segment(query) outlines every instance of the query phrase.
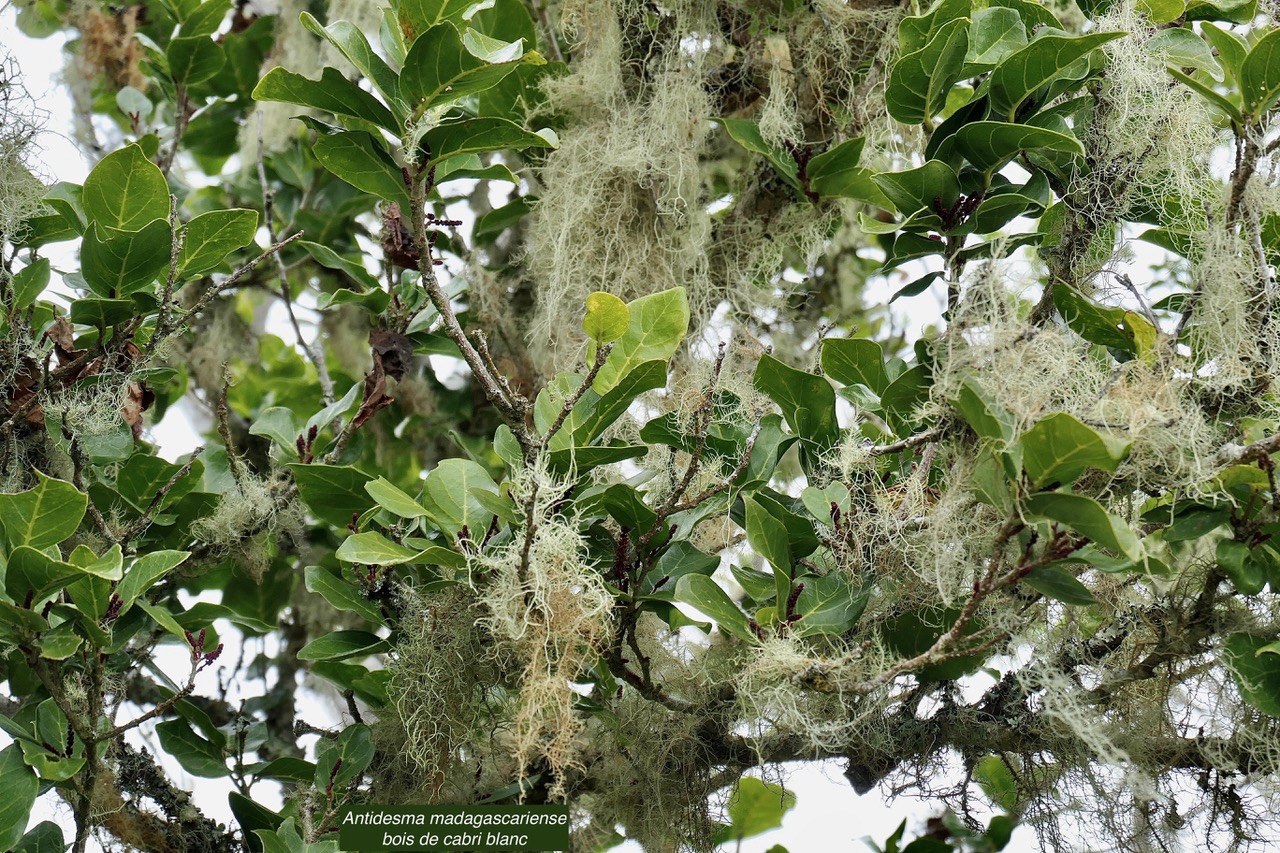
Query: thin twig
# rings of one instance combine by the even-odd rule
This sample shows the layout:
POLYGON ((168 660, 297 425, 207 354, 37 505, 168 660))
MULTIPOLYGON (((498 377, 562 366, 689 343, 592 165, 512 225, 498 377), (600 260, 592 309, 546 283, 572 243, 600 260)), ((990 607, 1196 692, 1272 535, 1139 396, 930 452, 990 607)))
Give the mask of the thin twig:
POLYGON ((120 543, 127 546, 133 539, 141 534, 152 522, 152 514, 158 507, 161 502, 177 483, 189 473, 193 464, 205 449, 203 445, 196 447, 192 452, 189 460, 164 484, 157 491, 140 517, 128 526, 121 535, 120 543))
POLYGON ((223 386, 215 407, 215 413, 218 431, 223 441, 228 463, 228 467, 242 496, 248 494, 248 476, 235 450, 236 445, 230 432, 228 396, 231 379, 228 365, 224 362, 223 369, 223 386))
POLYGON ((740 460, 734 470, 727 478, 693 497, 685 499, 672 508, 672 513, 683 511, 697 506, 714 497, 721 492, 729 488, 746 470, 749 465, 754 448, 762 428, 760 418, 757 417, 756 422, 745 446, 740 460))
POLYGON ((557 416, 543 437, 540 445, 539 452, 545 452, 551 439, 559 430, 573 409, 593 384, 614 346, 614 342, 609 342, 598 348, 595 361, 584 380, 566 399, 557 416))
POLYGON ((303 236, 304 231, 298 231, 290 236, 276 242, 248 263, 238 268, 226 279, 210 286, 190 310, 184 313, 183 317, 163 336, 158 328, 148 347, 145 357, 150 358, 159 346, 163 339, 186 330, 195 317, 206 309, 219 294, 236 286, 241 278, 251 272, 266 259, 276 254, 283 248, 303 236))
POLYGON ((175 287, 179 264, 179 260, 185 244, 186 230, 178 228, 177 200, 175 195, 170 195, 170 212, 169 221, 172 235, 170 264, 166 281, 162 289, 159 307, 159 315, 157 319, 157 331, 168 328, 172 311, 172 298, 175 287))
MULTIPOLYGON (((334 384, 328 370, 324 349, 319 339, 309 343, 304 336, 294 310, 288 279, 288 269, 279 253, 274 256, 277 265, 281 297, 299 346, 316 368, 321 391, 322 405, 326 407, 335 401, 334 384)), ((258 110, 257 155, 257 169, 264 206, 264 223, 271 241, 276 241, 274 215, 274 194, 269 185, 266 174, 264 158, 263 114, 258 110)))
POLYGON ((536 7, 539 18, 547 35, 551 55, 557 63, 563 63, 564 59, 553 22, 550 15, 546 0, 539 0, 536 7))
POLYGON ((190 106, 186 84, 180 83, 176 86, 175 95, 176 114, 173 138, 170 146, 162 157, 158 166, 167 179, 175 160, 190 120, 190 106))
POLYGON ((194 691, 196 675, 200 669, 201 658, 193 658, 190 673, 187 683, 170 697, 158 703, 154 707, 128 722, 116 726, 106 733, 96 738, 101 741, 108 741, 148 721, 165 713, 175 705, 194 691))
POLYGON ((901 452, 932 440, 941 434, 942 430, 938 426, 889 444, 868 447, 868 452, 874 456, 884 455, 901 452))
POLYGON ((445 333, 458 347, 464 359, 489 401, 493 404, 516 438, 527 461, 532 462, 536 456, 538 443, 530 433, 526 420, 529 410, 528 402, 519 397, 508 399, 498 378, 467 336, 452 307, 451 301, 435 274, 434 263, 427 235, 425 208, 430 171, 413 179, 411 212, 415 247, 420 253, 418 268, 420 283, 440 316, 445 333))

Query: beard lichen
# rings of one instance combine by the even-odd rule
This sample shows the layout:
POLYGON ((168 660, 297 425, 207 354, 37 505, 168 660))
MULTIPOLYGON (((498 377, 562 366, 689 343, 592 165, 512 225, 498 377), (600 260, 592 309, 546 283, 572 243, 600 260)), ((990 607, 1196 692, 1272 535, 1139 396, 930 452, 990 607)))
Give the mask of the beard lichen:
MULTIPOLYGON (((710 233, 699 155, 710 130, 711 107, 701 79, 699 54, 686 51, 677 37, 633 31, 645 17, 625 3, 594 0, 579 12, 565 10, 566 21, 579 36, 583 53, 572 74, 545 83, 550 105, 574 113, 575 121, 560 133, 560 146, 539 174, 539 205, 529 225, 529 268, 537 283, 538 304, 530 330, 530 341, 542 342, 553 362, 562 359, 565 347, 576 348, 577 340, 565 341, 561 330, 577 326, 564 312, 577 312, 587 293, 604 289, 626 300, 683 284, 700 310, 706 307, 705 245, 710 233), (654 56, 644 60, 643 85, 624 76, 625 63, 639 48, 634 39, 653 39, 654 56)), ((698 3, 678 3, 677 30, 690 32, 698 3)))
POLYGON ((557 505, 567 486, 539 469, 527 469, 514 478, 511 492, 518 505, 530 505, 525 529, 498 551, 475 558, 486 577, 479 591, 485 614, 479 625, 518 662, 517 707, 512 717, 509 748, 523 777, 535 765, 544 766, 550 774, 549 797, 563 797, 567 777, 583 768, 581 756, 584 721, 575 706, 579 694, 572 688, 604 651, 612 638, 614 600, 598 571, 585 562, 586 548, 575 520, 559 514, 557 505))
POLYGON ((485 615, 475 593, 463 584, 427 596, 406 585, 399 590, 400 632, 393 656, 389 657, 387 690, 392 711, 379 725, 380 734, 396 744, 390 766, 381 770, 379 790, 403 799, 431 802, 471 802, 484 791, 485 768, 492 777, 495 764, 503 780, 492 784, 493 789, 505 785, 515 769, 509 760, 501 760, 511 701, 503 676, 509 662, 505 648, 495 646, 481 623, 485 615))
POLYGON ((303 506, 295 500, 282 500, 281 492, 286 488, 285 482, 273 475, 263 478, 246 471, 237 477, 231 491, 223 495, 213 512, 197 520, 191 527, 192 536, 210 548, 213 553, 225 555, 234 560, 246 575, 259 582, 267 570, 282 540, 298 540, 307 526, 303 506))

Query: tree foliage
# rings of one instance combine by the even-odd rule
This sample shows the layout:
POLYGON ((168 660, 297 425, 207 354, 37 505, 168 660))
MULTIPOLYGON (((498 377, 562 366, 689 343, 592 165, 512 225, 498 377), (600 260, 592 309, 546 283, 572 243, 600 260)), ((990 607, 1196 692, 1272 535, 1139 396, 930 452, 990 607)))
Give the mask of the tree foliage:
POLYGON ((232 0, 164 0, 143 4, 24 0, 16 20, 31 37, 64 31, 79 143, 94 165, 83 184, 40 182, 32 112, 8 68, 0 124, 0 386, 0 670, 3 674, 0 849, 33 850, 101 842, 143 850, 334 850, 337 813, 351 803, 569 802, 576 814, 575 849, 605 850, 626 836, 649 849, 710 849, 774 827, 795 799, 779 788, 789 761, 839 759, 854 790, 915 791, 950 808, 905 850, 1000 850, 1023 822, 1051 849, 1268 846, 1280 773, 1280 598, 1276 282, 1280 229, 1273 122, 1280 93, 1280 18, 1258 0, 939 0, 935 5, 733 0, 408 0, 281 4, 278 15, 232 0), (207 424, 203 447, 170 461, 149 430, 178 408, 207 424), (173 780, 171 768, 232 784, 227 827, 173 780), (66 801, 75 826, 26 825, 38 796, 66 801), (934 296, 942 316, 918 333, 902 323, 934 296), (308 706, 340 722, 317 727, 308 706))

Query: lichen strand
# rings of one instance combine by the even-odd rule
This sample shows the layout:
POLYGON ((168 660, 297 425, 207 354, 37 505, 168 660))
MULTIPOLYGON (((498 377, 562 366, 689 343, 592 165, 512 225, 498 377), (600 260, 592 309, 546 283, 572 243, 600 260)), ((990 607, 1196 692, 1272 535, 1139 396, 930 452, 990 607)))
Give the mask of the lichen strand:
MULTIPOLYGON (((0 243, 16 243, 23 236, 18 232, 27 219, 46 210, 43 200, 47 187, 38 174, 42 169, 34 154, 33 144, 40 131, 44 117, 22 85, 21 76, 14 57, 0 51, 0 243)), ((0 271, 0 285, 7 285, 9 271, 7 266, 0 271)))
POLYGON ((406 586, 399 591, 400 631, 394 654, 389 659, 387 689, 392 711, 378 724, 379 738, 397 744, 387 766, 378 771, 378 794, 415 802, 473 802, 488 795, 483 786, 487 767, 492 778, 494 765, 502 770, 502 781, 490 780, 493 789, 507 784, 514 769, 501 746, 512 709, 511 697, 502 679, 506 670, 505 649, 496 647, 481 624, 484 613, 474 592, 467 586, 459 586, 426 596, 406 586), (464 755, 466 747, 479 747, 464 755))
POLYGON ((700 716, 675 714, 630 692, 611 706, 615 716, 607 722, 595 720, 590 730, 589 746, 583 755, 583 763, 592 774, 592 787, 574 797, 574 806, 592 821, 574 833, 575 849, 596 849, 618 824, 645 850, 668 850, 676 839, 696 851, 711 850, 710 839, 715 827, 710 814, 710 799, 716 789, 711 770, 716 760, 701 739, 700 728, 706 724, 700 716))
POLYGON ((707 302, 705 247, 710 231, 699 159, 713 115, 701 74, 704 50, 684 51, 680 39, 698 25, 698 3, 681 2, 661 32, 644 32, 639 10, 613 0, 592 0, 579 10, 565 9, 565 21, 579 37, 582 54, 571 75, 547 83, 550 104, 574 114, 574 122, 560 134, 560 149, 550 157, 540 175, 539 207, 529 226, 529 265, 537 284, 538 304, 529 339, 542 344, 553 363, 578 346, 577 338, 566 338, 564 330, 574 328, 583 298, 593 290, 605 290, 627 299, 679 285, 687 287, 694 301, 707 302))
MULTIPOLYGON (((334 67, 349 77, 357 73, 353 65, 332 45, 307 31, 299 19, 302 12, 315 12, 314 5, 306 0, 277 0, 274 46, 260 70, 263 75, 276 66, 310 78, 318 78, 324 66, 334 67)), ((294 116, 307 112, 297 106, 275 101, 257 101, 254 106, 254 113, 261 115, 263 147, 269 152, 279 151, 291 143, 301 129, 301 125, 293 120, 294 116)), ((348 21, 365 33, 377 33, 380 25, 382 4, 360 0, 328 0, 325 22, 348 21)), ((240 161, 244 169, 251 169, 257 161, 259 122, 255 116, 240 127, 240 161)))
POLYGON ((283 501, 280 494, 287 486, 283 480, 273 475, 262 478, 246 471, 236 481, 231 492, 224 494, 213 512, 195 522, 191 530, 193 537, 215 554, 225 555, 235 561, 248 577, 258 581, 268 569, 281 541, 298 540, 306 526, 305 510, 296 500, 283 501))
POLYGON ((796 280, 782 278, 784 268, 810 269, 839 220, 835 207, 804 200, 758 157, 748 154, 711 121, 723 116, 756 120, 767 139, 797 151, 861 132, 862 123, 883 122, 882 64, 874 61, 901 12, 897 8, 864 10, 827 2, 828 23, 818 25, 810 14, 781 20, 777 11, 755 6, 727 9, 699 0, 681 0, 658 9, 630 0, 578 0, 561 8, 564 31, 574 42, 572 72, 544 83, 547 112, 571 118, 560 132, 560 145, 537 174, 538 204, 527 229, 527 262, 537 301, 527 332, 536 366, 547 375, 572 363, 580 341, 565 331, 576 328, 583 297, 597 289, 629 299, 678 285, 687 288, 696 329, 727 303, 727 319, 755 322, 797 288, 796 280), (710 212, 728 202, 732 215, 710 212))
POLYGON ((550 774, 549 797, 564 797, 566 779, 581 768, 583 717, 575 709, 576 692, 572 688, 605 649, 612 637, 614 600, 598 572, 584 562, 586 548, 574 519, 559 516, 557 504, 568 486, 539 470, 525 470, 514 479, 512 493, 518 505, 533 503, 525 527, 505 549, 476 559, 486 575, 480 595, 486 612, 480 624, 519 664, 517 708, 513 715, 509 748, 523 776, 535 765, 545 766, 550 774))
POLYGON ((1065 327, 1038 329, 1026 322, 1026 304, 1004 282, 1001 265, 984 265, 974 271, 947 335, 939 343, 929 410, 938 415, 948 412, 963 383, 970 382, 1012 416, 1015 440, 1047 414, 1064 411, 1095 428, 1132 442, 1132 448, 1109 491, 1120 494, 1131 486, 1153 494, 1163 489, 1191 488, 1211 475, 1211 457, 1225 437, 1199 403, 1203 377, 1190 373, 1193 367, 1175 354, 1132 359, 1118 364, 1065 327))

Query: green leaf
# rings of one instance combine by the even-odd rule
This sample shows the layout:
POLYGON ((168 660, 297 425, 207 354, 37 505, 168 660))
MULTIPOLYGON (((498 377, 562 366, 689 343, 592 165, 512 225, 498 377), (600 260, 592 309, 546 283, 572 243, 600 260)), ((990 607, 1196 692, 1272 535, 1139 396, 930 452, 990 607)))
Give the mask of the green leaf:
POLYGON ((167 608, 157 605, 152 605, 143 598, 136 602, 138 607, 160 626, 177 638, 184 638, 186 629, 182 625, 167 608))
POLYGON ((245 769, 256 778, 267 778, 287 780, 310 783, 314 777, 315 765, 311 762, 291 756, 285 756, 260 765, 253 765, 245 769))
POLYGON ((493 87, 523 64, 544 64, 545 60, 535 52, 524 52, 520 44, 496 46, 495 41, 469 30, 465 41, 453 24, 447 22, 433 26, 417 38, 410 48, 400 75, 400 95, 411 108, 420 113, 424 107, 436 108, 493 87))
POLYGON ((845 197, 868 202, 882 208, 889 208, 889 202, 873 180, 873 172, 858 165, 865 141, 862 136, 841 143, 810 159, 805 170, 810 190, 822 197, 845 197))
MULTIPOLYGON (((146 509, 158 491, 181 470, 181 465, 170 463, 159 457, 142 454, 133 454, 119 470, 116 477, 116 491, 140 513, 146 509)), ((180 479, 173 485, 160 506, 165 506, 191 491, 199 481, 203 471, 202 463, 197 460, 193 463, 186 476, 180 479)))
POLYGON ((1052 298, 1068 327, 1090 342, 1132 353, 1142 353, 1140 342, 1153 340, 1158 334, 1150 322, 1131 311, 1100 305, 1080 294, 1062 281, 1054 285, 1052 298))
POLYGON ((406 37, 411 41, 435 26, 446 21, 461 23, 464 14, 471 6, 476 5, 476 0, 399 0, 395 5, 401 25, 407 30, 406 37))
MULTIPOLYGON (((581 446, 591 444, 598 438, 620 417, 625 413, 635 399, 642 393, 664 387, 667 381, 667 361, 655 359, 641 363, 628 372, 614 387, 594 401, 588 413, 573 429, 573 442, 581 446)), ((584 398, 593 396, 594 392, 588 391, 584 398)))
POLYGON ((1015 425, 1012 414, 988 395, 972 378, 964 378, 953 402, 957 411, 980 438, 1003 443, 1013 440, 1015 425))
MULTIPOLYGON (((534 428, 545 437, 569 400, 582 384, 585 378, 578 373, 560 372, 538 392, 534 405, 534 428)), ((572 447, 574 443, 573 433, 577 430, 584 416, 592 411, 600 396, 587 388, 579 400, 565 417, 558 432, 551 436, 549 447, 554 450, 572 447)))
POLYGON ((16 311, 22 311, 31 306, 47 287, 50 279, 50 260, 46 258, 41 258, 26 266, 14 275, 10 282, 10 288, 13 295, 13 306, 16 311))
POLYGON ((648 447, 644 445, 612 444, 608 446, 573 447, 555 451, 550 454, 551 469, 558 474, 568 473, 572 469, 576 469, 578 474, 583 474, 594 468, 644 456, 648 451, 648 447))
POLYGON ((30 490, 12 494, 0 494, 0 522, 3 526, 6 540, 11 547, 26 545, 36 548, 43 548, 60 543, 75 533, 87 509, 88 497, 69 482, 47 477, 37 470, 35 474, 38 484, 30 490))
MULTIPOLYGON (((379 282, 360 262, 340 256, 330 248, 321 244, 299 240, 296 245, 302 248, 318 263, 327 268, 344 272, 361 286, 363 290, 375 292, 384 297, 389 297, 381 287, 379 282)), ((335 299, 329 304, 336 304, 335 299)))
POLYGON ((773 567, 774 573, 784 575, 789 582, 791 578, 791 544, 788 538, 786 525, 772 516, 765 508, 749 494, 742 499, 746 506, 746 542, 773 567))
POLYGON ((429 516, 428 511, 412 497, 383 477, 380 477, 365 484, 365 491, 383 508, 402 518, 410 519, 429 516))
POLYGON ((1025 469, 1035 488, 1041 488, 1054 483, 1065 485, 1072 483, 1089 467, 1112 473, 1128 454, 1131 442, 1117 439, 1101 434, 1069 414, 1058 412, 1041 419, 1020 439, 1025 469))
POLYGON ((124 322, 136 316, 136 306, 131 299, 115 299, 81 298, 71 303, 68 316, 73 323, 91 326, 101 329, 107 329, 124 322))
POLYGON ((1240 88, 1243 95, 1246 115, 1256 120, 1262 118, 1280 96, 1280 30, 1272 29, 1253 45, 1241 66, 1239 78, 1240 88))
POLYGON ((1061 566, 1049 565, 1036 568, 1022 579, 1024 583, 1051 598, 1069 605, 1080 606, 1087 606, 1098 603, 1091 592, 1069 571, 1061 566))
POLYGON ((337 69, 325 66, 320 81, 312 80, 278 67, 269 70, 255 88, 251 96, 257 101, 279 101, 317 109, 337 115, 371 122, 398 135, 401 131, 396 119, 389 109, 372 95, 346 79, 337 69))
MULTIPOLYGON (((95 623, 102 619, 109 605, 113 584, 108 580, 88 575, 69 584, 66 589, 68 597, 78 611, 88 620, 95 623)), ((78 565, 74 556, 67 561, 78 565)))
POLYGON ((1242 698, 1260 711, 1274 717, 1280 717, 1280 658, 1273 654, 1262 654, 1269 644, 1266 638, 1240 633, 1230 635, 1223 649, 1223 659, 1233 675, 1242 698))
POLYGON ((988 755, 975 764, 973 775, 987 797, 998 807, 1011 814, 1017 808, 1017 786, 1016 781, 1007 764, 998 755, 988 755))
POLYGON ((1256 595, 1265 587, 1267 580, 1262 565, 1252 559, 1251 550, 1246 543, 1230 539, 1223 539, 1218 542, 1216 548, 1216 559, 1220 567, 1226 574, 1238 592, 1244 595, 1256 595))
POLYGON ((1006 59, 990 73, 988 93, 992 114, 1012 121, 1023 102, 1040 88, 1056 79, 1080 59, 1107 42, 1123 36, 1124 32, 1102 32, 1078 36, 1047 35, 1035 40, 1006 59))
POLYGON ((188 37, 193 36, 211 36, 218 30, 231 6, 230 0, 207 0, 197 4, 184 15, 180 15, 181 24, 180 35, 188 37))
POLYGON ((283 819, 280 815, 267 809, 249 798, 233 791, 228 794, 230 809, 238 824, 249 848, 252 853, 263 853, 264 849, 257 832, 261 830, 274 831, 281 823, 283 819))
POLYGON ((190 277, 204 273, 221 265, 229 254, 251 243, 258 226, 258 211, 243 209, 227 209, 207 212, 193 218, 183 230, 184 242, 178 261, 179 275, 190 277))
POLYGON ((1025 509, 1028 515, 1041 517, 1060 523, 1084 535, 1094 542, 1112 550, 1134 561, 1140 561, 1143 556, 1141 544, 1134 532, 1125 521, 1105 510, 1097 501, 1082 495, 1066 493, 1041 493, 1029 497, 1025 502, 1025 509))
POLYGON ((965 125, 952 137, 954 150, 963 156, 978 169, 990 173, 1003 166, 1023 151, 1036 150, 1048 150, 1066 154, 1083 156, 1085 152, 1081 143, 1072 135, 1044 128, 996 121, 980 121, 965 125))
POLYGON ((1200 539, 1228 522, 1231 514, 1228 509, 1217 509, 1198 508, 1179 514, 1178 518, 1164 530, 1163 538, 1165 542, 1179 542, 1200 539))
POLYGON ((230 775, 222 749, 196 733, 185 720, 176 719, 163 722, 155 727, 161 745, 167 753, 173 757, 183 769, 195 776, 206 778, 219 778, 230 775))
MULTIPOLYGON (((674 591, 680 577, 689 574, 698 574, 709 577, 721 566, 719 557, 702 552, 687 541, 678 539, 665 548, 652 569, 641 581, 640 590, 646 597, 659 597, 674 601, 674 591), (668 579, 659 589, 653 588, 664 578, 668 579)), ((767 583, 772 584, 771 577, 767 583)))
POLYGON ((96 222, 86 230, 81 250, 82 274, 90 290, 97 295, 107 297, 120 297, 142 289, 153 283, 170 262, 172 249, 172 236, 167 220, 156 219, 137 231, 121 231, 105 228, 96 222))
MULTIPOLYGON (((517 196, 516 198, 476 218, 474 227, 471 228, 472 240, 488 242, 493 242, 494 238, 523 219, 529 214, 537 200, 530 196, 517 196)), ((466 154, 467 158, 474 158, 475 154, 466 154)))
POLYGON ((834 390, 827 378, 793 368, 766 354, 760 359, 753 380, 754 386, 777 404, 791 429, 818 453, 826 450, 839 441, 839 429, 836 414, 834 390))
POLYGON ((748 624, 747 617, 722 588, 711 578, 702 574, 690 573, 682 576, 677 580, 674 597, 677 601, 691 605, 715 621, 722 632, 750 642, 757 639, 748 624))
POLYGON ((72 621, 63 622, 40 636, 38 644, 42 658, 53 660, 66 660, 78 650, 84 640, 76 631, 76 623, 72 621))
POLYGON ((356 613, 376 625, 385 624, 385 618, 376 604, 362 596, 356 587, 322 567, 313 565, 305 568, 305 586, 308 591, 321 596, 336 609, 356 613))
POLYGON ((1200 2, 1193 1, 1187 4, 1186 21, 1209 20, 1241 24, 1248 24, 1258 15, 1258 0, 1204 0, 1200 2))
MULTIPOLYGON (((1245 59, 1248 53, 1248 46, 1239 36, 1230 30, 1221 28, 1205 21, 1199 28, 1204 40, 1208 42, 1217 56, 1217 60, 1233 80, 1238 80, 1245 59)), ((1189 67, 1199 68, 1200 66, 1193 64, 1189 67)), ((1214 79, 1222 80, 1221 75, 1214 79)))
POLYGON ((319 137, 313 146, 316 157, 326 169, 358 189, 382 199, 400 204, 407 211, 411 205, 403 174, 382 143, 369 133, 361 131, 347 131, 319 137))
POLYGON ((131 144, 104 157, 86 178, 81 196, 84 211, 90 221, 102 226, 124 231, 137 231, 157 219, 166 220, 169 214, 169 187, 160 169, 147 158, 139 145, 131 144))
POLYGON ((306 29, 323 38, 339 50, 374 87, 394 109, 398 99, 399 77, 373 49, 362 31, 350 22, 341 20, 333 22, 327 26, 322 26, 314 16, 304 11, 299 18, 306 29))
POLYGON ((24 835, 12 849, 12 853, 63 853, 66 848, 61 829, 58 825, 49 821, 43 821, 24 835))
POLYGON ((887 110, 892 117, 906 124, 917 124, 927 121, 942 110, 946 103, 948 93, 960 75, 968 47, 969 18, 963 17, 948 22, 938 29, 929 42, 920 50, 901 56, 891 70, 884 97, 887 110))
POLYGON ((221 47, 207 36, 181 36, 171 40, 166 49, 166 56, 169 64, 171 76, 176 83, 189 86, 209 80, 220 71, 225 63, 225 55, 221 47))
MULTIPOLYGON (((883 624, 882 630, 884 638, 890 648, 903 658, 911 658, 929 649, 943 633, 950 630, 961 615, 959 608, 944 608, 929 606, 905 612, 883 624)), ((917 679, 924 682, 952 680, 978 669, 987 659, 990 653, 976 653, 949 659, 940 663, 921 667, 913 672, 917 679)), ((964 626, 964 634, 970 634, 982 627, 979 620, 973 619, 964 626)), ((959 650, 963 650, 965 641, 961 638, 959 650)))
POLYGON ((727 804, 727 812, 731 822, 729 832, 730 838, 735 840, 755 836, 781 826, 784 815, 794 807, 796 802, 795 795, 780 786, 762 781, 754 777, 742 777, 735 785, 727 804))
POLYGON ((587 336, 599 345, 617 340, 625 334, 630 325, 630 311, 626 303, 614 295, 604 292, 594 292, 586 298, 586 310, 583 322, 583 329, 587 336))
MULTIPOLYGON (((953 168, 939 160, 929 160, 919 168, 898 172, 878 174, 872 179, 901 214, 908 216, 925 209, 930 216, 936 217, 935 202, 945 207, 951 207, 961 194, 959 180, 953 168)), ((936 244, 934 251, 941 251, 941 244, 936 244)))
POLYGON ((33 547, 23 545, 13 549, 8 558, 8 564, 4 580, 6 594, 14 603, 23 603, 31 595, 31 605, 36 606, 56 593, 70 581, 82 576, 82 570, 78 566, 52 558, 46 553, 33 547))
POLYGON ((420 551, 405 547, 376 532, 364 532, 349 536, 338 549, 335 555, 338 559, 348 562, 367 565, 395 565, 419 561, 420 551))
POLYGON ((435 519, 443 531, 455 536, 465 525, 473 536, 481 536, 493 516, 470 492, 477 488, 496 493, 497 488, 488 472, 480 465, 468 459, 445 459, 428 475, 425 486, 425 499, 430 503, 435 519))
POLYGON ((790 593, 793 569, 790 542, 786 525, 751 496, 744 497, 745 511, 745 526, 748 544, 769 563, 773 571, 777 601, 781 604, 786 601, 790 593))
MULTIPOLYGON (((597 393, 604 394, 617 385, 632 371, 644 362, 654 360, 666 361, 673 355, 687 333, 690 319, 689 306, 685 289, 678 287, 634 299, 628 306, 630 316, 628 329, 616 342, 605 363, 597 375, 592 387, 597 393)), ((588 359, 594 361, 595 347, 589 346, 588 359)))
POLYGON ((16 743, 0 751, 0 790, 4 790, 4 797, 0 799, 0 849, 12 849, 23 836, 31 810, 36 800, 40 785, 35 773, 24 763, 22 750, 16 743))
POLYGON ((966 64, 991 67, 1027 45, 1027 26, 1016 9, 998 6, 987 8, 974 10, 971 19, 969 49, 966 55, 966 64))
POLYGON ((898 26, 899 55, 904 55, 920 50, 932 40, 940 28, 952 20, 970 16, 972 9, 971 0, 937 0, 923 15, 903 17, 898 26))
POLYGON ((725 118, 716 120, 721 124, 732 139, 749 151, 763 156, 791 186, 797 189, 801 188, 796 160, 792 155, 780 147, 768 143, 762 138, 757 122, 744 119, 730 119, 725 118))
POLYGON ((344 788, 363 773, 373 760, 375 752, 369 727, 361 724, 352 724, 343 729, 336 740, 322 740, 318 747, 314 783, 318 790, 326 790, 331 783, 335 789, 344 788), (340 760, 340 765, 333 771, 340 760))
POLYGON ((318 661, 341 660, 354 657, 364 657, 384 652, 390 648, 387 641, 367 632, 347 630, 329 633, 310 642, 298 652, 298 659, 306 661, 318 661))
MULTIPOLYGON (((1146 49, 1159 56, 1164 63, 1179 68, 1189 67, 1206 72, 1216 80, 1223 80, 1223 69, 1215 59, 1212 51, 1205 41, 1192 30, 1178 27, 1161 30, 1146 42, 1146 49)), ((1181 0, 1175 0, 1181 13, 1181 0)), ((1232 43, 1239 46, 1232 36, 1232 43)))
POLYGON ((427 132, 422 139, 430 154, 427 166, 455 156, 501 151, 509 149, 518 151, 533 148, 555 147, 554 141, 546 135, 525 130, 521 126, 502 118, 482 117, 459 121, 453 121, 441 124, 427 132))
POLYGON ((122 601, 121 613, 125 612, 141 595, 190 556, 190 552, 173 550, 159 550, 148 552, 134 560, 116 590, 116 594, 122 601))
POLYGON ((877 395, 883 393, 889 382, 885 367, 883 351, 878 342, 859 338, 827 338, 822 341, 821 362, 822 370, 827 376, 844 385, 863 384, 877 395))
POLYGON ((1178 69, 1170 67, 1166 70, 1176 79, 1196 92, 1219 109, 1236 124, 1240 125, 1244 123, 1244 118, 1240 106, 1215 90, 1210 86, 1202 83, 1178 69))
POLYGON ((917 420, 917 409, 927 399, 932 383, 931 373, 926 365, 916 365, 900 375, 890 383, 881 396, 881 406, 887 421, 897 434, 903 436, 907 435, 917 420))
POLYGON ((264 409, 249 427, 249 434, 268 437, 285 450, 297 455, 297 440, 303 433, 291 409, 277 406, 264 409))
POLYGON ((802 618, 791 626, 791 633, 799 638, 823 634, 839 635, 851 629, 862 614, 869 600, 867 592, 856 594, 845 579, 836 572, 823 576, 805 575, 796 579, 797 585, 803 583, 804 587, 797 599, 795 609, 802 618))
POLYGON ((362 391, 362 383, 353 383, 344 396, 324 407, 311 416, 304 425, 304 429, 309 432, 313 427, 318 431, 322 431, 341 415, 347 412, 355 403, 362 391))
POLYGON ((372 478, 352 466, 292 463, 287 466, 293 474, 300 496, 309 509, 320 519, 340 529, 345 529, 352 521, 353 517, 361 514, 372 506, 373 502, 365 492, 365 486, 372 478))

